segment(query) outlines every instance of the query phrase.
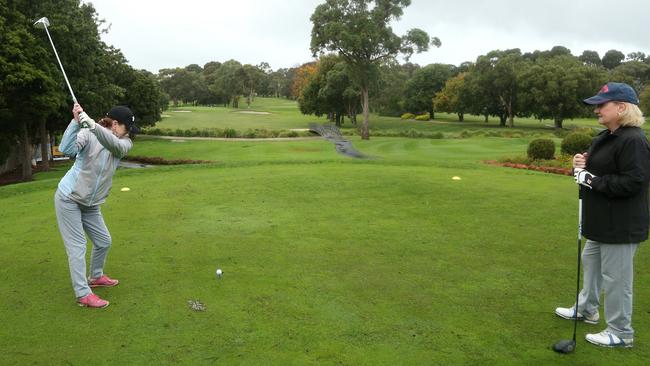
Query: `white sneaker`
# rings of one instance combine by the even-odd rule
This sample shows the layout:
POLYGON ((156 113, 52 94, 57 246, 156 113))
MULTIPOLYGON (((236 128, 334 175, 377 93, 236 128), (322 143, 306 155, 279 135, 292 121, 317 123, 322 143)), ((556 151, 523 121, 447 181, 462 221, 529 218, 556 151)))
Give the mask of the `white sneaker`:
MULTIPOLYGON (((575 307, 566 308, 559 307, 555 309, 555 314, 565 319, 573 320, 575 313, 575 307)), ((597 312, 590 315, 589 314, 585 315, 580 313, 577 314, 577 319, 586 323, 591 324, 597 324, 599 321, 599 313, 597 312)))
POLYGON ((608 347, 619 347, 628 348, 633 347, 633 338, 621 338, 612 333, 607 330, 602 331, 602 332, 594 334, 587 334, 585 337, 586 340, 591 343, 599 346, 608 347))

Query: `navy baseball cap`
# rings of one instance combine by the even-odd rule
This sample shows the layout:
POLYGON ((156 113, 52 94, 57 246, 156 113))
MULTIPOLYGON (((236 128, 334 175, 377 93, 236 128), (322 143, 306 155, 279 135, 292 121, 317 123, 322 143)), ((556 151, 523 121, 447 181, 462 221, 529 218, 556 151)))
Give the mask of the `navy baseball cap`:
POLYGON ((596 105, 605 103, 611 101, 626 102, 638 105, 639 101, 638 97, 634 89, 627 84, 623 83, 609 82, 601 88, 599 92, 596 95, 586 99, 582 102, 589 105, 596 105))
POLYGON ((107 117, 117 121, 126 126, 129 132, 133 132, 135 133, 139 132, 139 128, 135 124, 135 118, 133 113, 129 107, 123 106, 115 106, 107 113, 107 117))

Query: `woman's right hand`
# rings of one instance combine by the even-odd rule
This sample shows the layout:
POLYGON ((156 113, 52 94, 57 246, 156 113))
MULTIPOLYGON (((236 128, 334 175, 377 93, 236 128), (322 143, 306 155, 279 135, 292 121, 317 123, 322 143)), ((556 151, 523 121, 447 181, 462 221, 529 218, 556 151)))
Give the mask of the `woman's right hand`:
POLYGON ((75 104, 74 105, 72 111, 75 121, 80 122, 79 114, 83 112, 83 108, 77 103, 75 104))
POLYGON ((573 158, 573 168, 576 169, 585 169, 586 167, 586 162, 588 155, 586 152, 581 154, 576 154, 573 158))

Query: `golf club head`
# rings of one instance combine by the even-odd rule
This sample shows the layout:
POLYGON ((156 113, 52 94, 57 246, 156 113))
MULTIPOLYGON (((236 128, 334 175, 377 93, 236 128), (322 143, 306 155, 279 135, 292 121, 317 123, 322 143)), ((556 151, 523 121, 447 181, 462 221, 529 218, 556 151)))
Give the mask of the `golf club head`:
POLYGON ((50 25, 49 21, 47 17, 43 17, 39 19, 34 23, 34 25, 35 27, 43 29, 49 26, 50 25))
POLYGON ((552 347, 555 352, 567 354, 567 353, 571 353, 575 350, 576 344, 577 343, 573 340, 561 340, 553 345, 553 347, 552 347))

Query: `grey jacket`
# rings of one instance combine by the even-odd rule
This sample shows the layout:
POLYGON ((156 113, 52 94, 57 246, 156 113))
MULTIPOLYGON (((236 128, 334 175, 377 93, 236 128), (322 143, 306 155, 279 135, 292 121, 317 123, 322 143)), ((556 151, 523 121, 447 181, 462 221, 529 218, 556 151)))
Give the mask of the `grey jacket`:
POLYGON ((121 158, 125 156, 134 145, 129 137, 119 138, 108 129, 97 124, 94 129, 82 129, 76 121, 72 120, 65 131, 58 149, 67 156, 76 158, 75 163, 62 179, 58 186, 59 191, 74 201, 85 206, 90 206, 102 204, 108 195, 112 184, 112 178, 121 158))

